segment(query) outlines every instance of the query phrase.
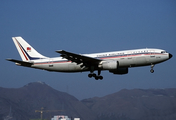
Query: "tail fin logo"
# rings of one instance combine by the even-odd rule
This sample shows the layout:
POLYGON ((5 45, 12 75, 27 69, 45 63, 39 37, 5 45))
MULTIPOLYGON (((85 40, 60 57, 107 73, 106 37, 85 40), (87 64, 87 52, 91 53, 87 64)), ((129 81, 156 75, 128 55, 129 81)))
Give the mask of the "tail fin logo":
POLYGON ((16 38, 15 39, 22 53, 22 52, 25 58, 28 61, 28 60, 35 60, 35 59, 39 59, 37 56, 36 58, 32 57, 27 52, 31 52, 31 47, 27 47, 26 50, 23 48, 22 45, 18 42, 18 40, 16 40, 16 38), (27 50, 27 51, 26 50, 27 50))
POLYGON ((31 52, 31 47, 27 47, 27 52, 31 52))

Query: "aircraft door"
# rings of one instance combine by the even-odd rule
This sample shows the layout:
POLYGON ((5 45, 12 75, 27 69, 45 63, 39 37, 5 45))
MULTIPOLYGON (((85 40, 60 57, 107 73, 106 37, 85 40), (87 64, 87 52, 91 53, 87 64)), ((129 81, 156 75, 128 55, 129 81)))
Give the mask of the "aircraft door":
POLYGON ((51 59, 49 59, 49 67, 53 67, 53 60, 51 59))

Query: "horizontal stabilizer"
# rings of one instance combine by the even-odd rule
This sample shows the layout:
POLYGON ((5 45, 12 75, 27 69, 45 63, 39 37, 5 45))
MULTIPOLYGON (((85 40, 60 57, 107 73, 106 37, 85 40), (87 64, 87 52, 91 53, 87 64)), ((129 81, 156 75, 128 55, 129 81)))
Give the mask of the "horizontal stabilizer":
POLYGON ((33 66, 33 63, 29 62, 22 61, 13 59, 5 59, 12 62, 14 62, 18 65, 22 66, 31 67, 32 64, 33 66))

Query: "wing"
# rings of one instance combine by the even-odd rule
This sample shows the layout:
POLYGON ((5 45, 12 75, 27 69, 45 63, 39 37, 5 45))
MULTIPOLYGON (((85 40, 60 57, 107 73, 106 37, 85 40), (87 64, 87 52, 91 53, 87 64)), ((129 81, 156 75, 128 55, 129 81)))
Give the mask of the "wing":
POLYGON ((92 65, 94 66, 97 66, 102 60, 86 56, 82 55, 69 52, 63 50, 59 50, 55 52, 62 54, 60 56, 66 59, 76 63, 79 64, 83 63, 83 67, 84 66, 88 67, 92 65))
POLYGON ((12 62, 14 62, 18 65, 29 67, 31 67, 32 64, 33 66, 33 63, 23 61, 12 59, 5 59, 12 62))

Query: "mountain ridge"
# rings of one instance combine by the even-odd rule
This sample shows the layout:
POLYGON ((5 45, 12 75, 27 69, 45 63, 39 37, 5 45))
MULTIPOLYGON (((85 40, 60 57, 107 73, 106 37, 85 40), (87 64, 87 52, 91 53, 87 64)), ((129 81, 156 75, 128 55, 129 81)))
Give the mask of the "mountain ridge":
POLYGON ((70 117, 78 117, 82 120, 111 120, 115 119, 124 120, 151 120, 155 119, 164 120, 168 119, 169 120, 176 120, 176 88, 160 89, 134 89, 130 90, 126 89, 123 89, 118 92, 113 93, 102 97, 96 97, 85 99, 80 101, 76 98, 68 93, 58 91, 43 82, 34 82, 23 86, 19 88, 6 88, 0 87, 0 120, 9 114, 10 107, 14 118, 20 120, 27 120, 41 117, 40 116, 40 113, 35 113, 35 110, 40 110, 42 106, 46 110, 65 110, 58 112, 44 112, 42 117, 48 119, 55 115, 62 114, 66 115, 70 117))
POLYGON ((169 118, 173 118, 171 120, 176 118, 176 90, 175 88, 171 88, 167 89, 149 89, 145 90, 141 89, 134 89, 130 90, 124 89, 120 91, 103 97, 99 97, 87 99, 82 100, 83 103, 94 112, 98 115, 99 120, 104 120, 104 117, 107 116, 112 119, 125 119, 132 120, 130 119, 139 120, 143 120, 156 119, 165 120, 169 118), (107 109, 102 109, 105 108, 107 109))
MULTIPOLYGON (((35 113, 35 110, 40 110, 41 107, 44 107, 45 110, 59 110, 64 109, 64 112, 57 113, 58 114, 67 114, 74 117, 79 117, 83 118, 86 116, 88 116, 84 119, 86 120, 86 118, 90 119, 94 119, 94 117, 89 109, 84 105, 76 98, 73 96, 63 92, 58 91, 43 83, 43 84, 37 82, 31 83, 30 83, 20 88, 9 88, 11 89, 5 88, 0 87, 0 103, 4 103, 3 105, 1 104, 0 114, 3 114, 0 118, 4 117, 4 114, 8 113, 10 106, 12 107, 12 112, 14 113, 14 117, 17 119, 27 120, 30 118, 39 118, 40 114, 39 113, 35 113), (84 108, 84 111, 86 111, 85 115, 81 110, 77 109, 77 105, 80 108, 84 108), (20 118, 19 115, 23 115, 20 118)), ((56 113, 45 113, 44 117, 48 118, 48 116, 56 114, 56 113)))

